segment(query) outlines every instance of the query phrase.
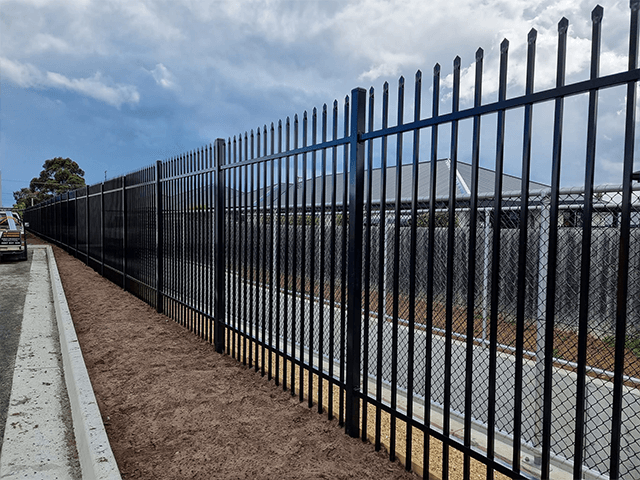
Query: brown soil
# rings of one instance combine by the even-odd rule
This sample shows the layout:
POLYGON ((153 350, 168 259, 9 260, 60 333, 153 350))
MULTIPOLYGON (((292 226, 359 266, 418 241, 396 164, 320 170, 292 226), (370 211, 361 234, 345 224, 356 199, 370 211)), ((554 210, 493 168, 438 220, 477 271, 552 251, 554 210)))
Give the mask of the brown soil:
MULTIPOLYGON (((216 354, 212 346, 107 280, 61 249, 54 247, 55 256, 84 357, 113 451, 123 478, 172 479, 197 478, 279 478, 298 479, 321 478, 380 478, 407 479, 418 477, 404 470, 400 463, 391 463, 385 453, 375 451, 372 445, 347 436, 335 420, 331 421, 260 375, 227 355, 216 354)), ((31 244, 43 243, 32 237, 31 244)))

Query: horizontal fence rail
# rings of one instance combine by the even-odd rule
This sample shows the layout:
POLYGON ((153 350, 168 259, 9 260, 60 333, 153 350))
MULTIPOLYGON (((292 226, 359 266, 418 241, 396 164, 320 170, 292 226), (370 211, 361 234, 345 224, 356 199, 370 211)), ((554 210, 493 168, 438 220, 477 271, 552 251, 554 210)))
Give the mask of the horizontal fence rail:
POLYGON ((473 108, 460 109, 461 60, 453 61, 451 113, 441 114, 441 68, 436 64, 431 80, 431 116, 422 116, 423 73, 415 74, 411 122, 405 123, 405 79, 400 77, 395 104, 386 82, 381 95, 358 88, 341 102, 269 125, 157 163, 148 168, 56 197, 25 211, 30 230, 64 247, 106 277, 235 358, 331 418, 336 417, 349 435, 370 441, 421 475, 448 478, 454 462, 461 462, 465 480, 478 470, 489 479, 499 474, 513 479, 640 479, 640 190, 634 161, 639 0, 631 0, 628 70, 605 76, 599 74, 602 7, 593 9, 590 79, 565 86, 568 20, 559 21, 556 86, 542 91, 533 90, 537 32, 528 33, 525 94, 507 99, 508 40, 500 45, 498 101, 482 104, 484 51, 476 52, 473 108), (622 185, 595 185, 598 101, 603 89, 625 88, 622 185), (582 94, 588 97, 583 187, 566 189, 560 183, 566 98, 582 94), (553 103, 550 186, 531 181, 534 105, 553 103), (523 114, 520 178, 505 174, 508 110, 523 114), (495 121, 495 169, 480 167, 482 130, 495 121), (463 121, 472 123, 469 164, 459 157, 463 121), (445 159, 438 156, 444 145, 449 149, 445 159))

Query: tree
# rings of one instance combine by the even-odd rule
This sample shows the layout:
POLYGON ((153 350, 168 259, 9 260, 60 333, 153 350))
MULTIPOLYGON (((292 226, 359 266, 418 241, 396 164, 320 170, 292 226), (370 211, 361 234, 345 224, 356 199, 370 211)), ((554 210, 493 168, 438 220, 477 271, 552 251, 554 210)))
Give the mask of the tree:
POLYGON ((46 160, 43 165, 43 169, 38 177, 34 177, 30 183, 29 188, 24 188, 13 193, 17 208, 25 208, 34 204, 40 203, 59 194, 85 186, 84 172, 77 163, 69 158, 55 157, 56 158, 46 160))
POLYGON ((26 188, 26 187, 12 193, 15 201, 14 208, 18 208, 22 211, 29 206, 36 203, 35 199, 36 197, 34 192, 32 192, 30 188, 26 188))

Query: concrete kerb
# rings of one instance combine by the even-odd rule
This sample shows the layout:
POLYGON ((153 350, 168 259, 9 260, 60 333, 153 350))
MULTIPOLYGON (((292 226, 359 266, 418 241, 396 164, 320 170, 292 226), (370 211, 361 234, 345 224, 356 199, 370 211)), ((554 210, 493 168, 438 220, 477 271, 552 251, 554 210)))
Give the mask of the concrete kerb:
POLYGON ((121 476, 111 449, 94 393, 84 361, 58 271, 52 248, 48 245, 46 248, 51 282, 52 294, 60 339, 65 381, 70 401, 76 444, 82 471, 83 479, 121 480, 121 476))

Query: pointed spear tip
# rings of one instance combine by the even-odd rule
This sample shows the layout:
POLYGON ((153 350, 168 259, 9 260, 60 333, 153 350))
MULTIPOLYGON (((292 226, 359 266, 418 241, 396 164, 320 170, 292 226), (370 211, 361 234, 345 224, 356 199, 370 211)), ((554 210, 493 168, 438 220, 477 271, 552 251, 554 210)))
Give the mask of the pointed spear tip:
POLYGON ((306 120, 308 116, 306 109, 303 114, 303 119, 306 120))
POLYGON ((372 97, 373 97, 374 93, 374 88, 372 85, 369 90, 369 96, 372 97))
POLYGON ((434 75, 440 75, 441 67, 439 63, 436 63, 433 70, 434 75))
POLYGON ((422 73, 420 69, 418 69, 415 75, 416 82, 422 79, 422 73))
POLYGON ((385 81, 383 85, 383 90, 384 92, 388 92, 389 88, 389 84, 388 81, 385 81))
POLYGON ((532 28, 529 33, 528 36, 528 43, 531 44, 535 42, 537 38, 537 30, 534 28, 532 28))
POLYGON ((568 29, 569 21, 566 17, 563 17, 558 24, 558 30, 560 34, 566 33, 567 29, 568 29))
POLYGON ((334 109, 337 109, 338 108, 338 104, 337 99, 334 99, 333 105, 334 109))
POLYGON ((326 112, 327 110, 327 105, 325 102, 323 105, 323 112, 326 112))
POLYGON ((477 49, 476 54, 476 61, 483 59, 484 55, 484 51, 481 47, 477 49))
POLYGON ((316 116, 317 114, 317 109, 315 106, 312 111, 313 115, 316 116))
POLYGON ((456 56, 454 59, 453 66, 454 64, 454 68, 459 69, 461 64, 461 58, 460 56, 456 56))
POLYGON ((400 76, 398 81, 399 85, 400 86, 404 86, 405 80, 404 76, 400 76))
POLYGON ((604 9, 601 5, 598 5, 593 9, 592 14, 592 20, 594 23, 602 21, 604 9))
POLYGON ((500 50, 502 54, 507 53, 509 46, 509 40, 505 38, 501 43, 500 46, 500 50))

